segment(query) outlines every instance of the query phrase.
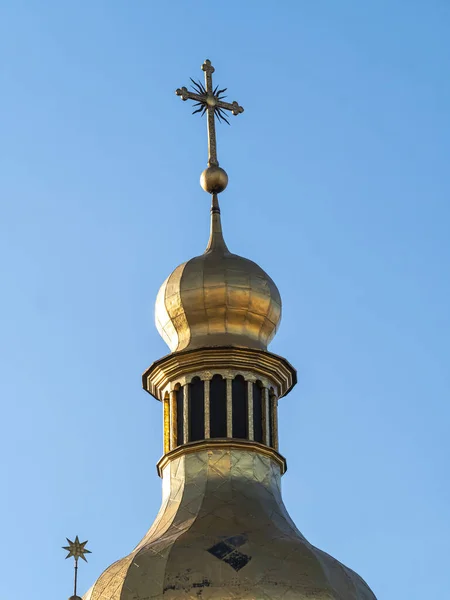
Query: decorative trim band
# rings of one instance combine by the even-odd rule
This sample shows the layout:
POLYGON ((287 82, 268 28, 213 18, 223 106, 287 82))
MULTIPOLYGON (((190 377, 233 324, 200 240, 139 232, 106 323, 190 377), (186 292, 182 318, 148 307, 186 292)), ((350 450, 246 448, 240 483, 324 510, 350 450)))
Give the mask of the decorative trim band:
POLYGON ((272 459, 279 465, 281 474, 282 475, 287 471, 287 462, 285 458, 274 449, 254 441, 230 439, 224 438, 217 438, 188 443, 178 447, 163 456, 157 463, 157 471, 159 476, 162 477, 163 470, 170 461, 182 455, 199 451, 218 448, 223 449, 235 449, 249 451, 259 453, 272 459))

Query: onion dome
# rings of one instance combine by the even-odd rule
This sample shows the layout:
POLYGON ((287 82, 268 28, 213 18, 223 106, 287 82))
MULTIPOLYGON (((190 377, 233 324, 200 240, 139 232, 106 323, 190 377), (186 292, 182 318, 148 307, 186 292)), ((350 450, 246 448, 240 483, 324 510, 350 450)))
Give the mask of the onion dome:
POLYGON ((281 296, 275 284, 262 268, 252 261, 231 253, 226 246, 222 232, 217 194, 212 196, 210 240, 204 253, 178 266, 161 286, 156 300, 155 320, 158 331, 173 352, 210 346, 234 346, 265 350, 277 331, 281 318, 281 296))

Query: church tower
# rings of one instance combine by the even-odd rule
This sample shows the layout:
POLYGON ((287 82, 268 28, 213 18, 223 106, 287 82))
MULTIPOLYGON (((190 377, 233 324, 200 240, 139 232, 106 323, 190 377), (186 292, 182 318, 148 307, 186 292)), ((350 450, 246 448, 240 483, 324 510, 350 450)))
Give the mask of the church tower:
POLYGON ((161 286, 156 302, 155 317, 158 330, 172 352, 153 363, 143 375, 143 388, 163 405, 164 453, 157 466, 163 489, 162 505, 152 527, 132 552, 106 569, 85 596, 83 600, 177 600, 181 599, 280 600, 375 600, 374 594, 358 575, 324 552, 311 545, 298 530, 286 510, 281 495, 281 478, 286 470, 286 459, 279 453, 277 417, 279 400, 288 394, 296 383, 296 371, 287 360, 268 351, 267 347, 277 330, 281 317, 281 298, 275 283, 257 264, 229 251, 222 232, 218 196, 226 187, 229 178, 217 161, 215 119, 227 121, 226 110, 237 116, 244 111, 237 102, 228 103, 223 100, 223 91, 212 85, 213 67, 208 59, 202 66, 206 84, 194 83, 193 92, 184 87, 175 92, 184 100, 195 100, 196 111, 207 116, 209 156, 208 167, 201 175, 201 185, 211 196, 211 224, 209 241, 204 253, 178 266, 161 286))

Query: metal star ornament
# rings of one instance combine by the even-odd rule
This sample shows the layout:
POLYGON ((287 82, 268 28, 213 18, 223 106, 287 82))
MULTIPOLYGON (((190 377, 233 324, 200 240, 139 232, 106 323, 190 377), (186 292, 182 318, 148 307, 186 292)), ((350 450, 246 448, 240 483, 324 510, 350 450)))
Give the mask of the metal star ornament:
POLYGON ((74 557, 76 562, 81 557, 85 562, 88 562, 84 555, 91 552, 85 548, 85 547, 88 542, 87 540, 84 542, 80 542, 77 535, 74 542, 66 538, 69 545, 62 548, 68 552, 67 558, 74 557))

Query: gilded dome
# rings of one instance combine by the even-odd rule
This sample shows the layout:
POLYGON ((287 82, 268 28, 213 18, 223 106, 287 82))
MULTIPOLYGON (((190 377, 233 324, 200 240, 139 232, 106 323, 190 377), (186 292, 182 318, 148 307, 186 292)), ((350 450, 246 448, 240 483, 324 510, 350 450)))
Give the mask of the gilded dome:
POLYGON ((222 235, 217 197, 213 195, 213 204, 211 210, 211 235, 205 253, 178 266, 161 286, 156 300, 155 319, 157 329, 170 348, 172 352, 208 346, 237 346, 266 350, 278 327, 281 317, 281 297, 273 280, 254 262, 229 252, 222 235))

